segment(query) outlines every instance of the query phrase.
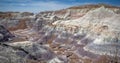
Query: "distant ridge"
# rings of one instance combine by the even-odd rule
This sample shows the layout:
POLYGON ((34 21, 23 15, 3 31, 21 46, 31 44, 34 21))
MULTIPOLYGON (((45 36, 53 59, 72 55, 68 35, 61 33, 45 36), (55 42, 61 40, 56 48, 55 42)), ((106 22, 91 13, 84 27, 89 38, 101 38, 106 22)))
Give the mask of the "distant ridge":
POLYGON ((67 9, 77 9, 90 8, 97 8, 103 6, 106 8, 120 8, 119 6, 115 6, 107 4, 99 3, 101 4, 88 4, 76 6, 74 6, 67 9))

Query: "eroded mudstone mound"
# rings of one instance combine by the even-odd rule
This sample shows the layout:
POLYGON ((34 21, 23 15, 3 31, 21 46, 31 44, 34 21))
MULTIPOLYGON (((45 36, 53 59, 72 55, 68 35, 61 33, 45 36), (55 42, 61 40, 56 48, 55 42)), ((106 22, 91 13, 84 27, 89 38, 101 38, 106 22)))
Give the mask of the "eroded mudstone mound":
POLYGON ((114 56, 117 53, 114 53, 116 48, 117 50, 118 48, 118 55, 120 54, 119 51, 120 45, 117 44, 120 44, 120 27, 119 29, 120 25, 119 27, 120 23, 120 14, 117 14, 113 11, 104 7, 99 7, 101 8, 98 8, 94 10, 90 11, 83 16, 83 17, 73 20, 61 21, 57 21, 52 24, 58 27, 58 28, 63 27, 63 29, 66 29, 73 33, 77 32, 79 35, 79 33, 83 33, 87 35, 87 37, 94 39, 92 43, 91 41, 91 43, 86 45, 84 48, 86 51, 92 52, 98 54, 105 55, 105 54, 114 56), (75 31, 76 29, 79 31, 75 31), (73 29, 74 31, 72 31, 73 29))
POLYGON ((119 19, 120 15, 118 14, 116 14, 109 10, 102 8, 102 10, 101 9, 97 9, 97 11, 92 11, 92 13, 93 13, 97 12, 95 13, 100 12, 102 13, 101 14, 105 15, 103 16, 99 14, 97 15, 98 17, 94 19, 97 19, 101 17, 99 16, 104 17, 99 20, 94 22, 97 23, 95 24, 97 25, 92 28, 93 29, 92 31, 97 34, 99 34, 99 36, 95 38, 95 41, 94 39, 93 43, 87 45, 84 49, 92 52, 95 53, 103 55, 107 55, 105 54, 109 55, 114 56, 117 54, 119 57, 120 55, 120 48, 119 50, 120 46, 119 43, 120 45, 120 27, 119 29, 120 25, 119 27, 120 23, 119 25, 120 21, 120 17, 119 19), (107 11, 106 12, 106 14, 103 12, 100 11, 107 11))

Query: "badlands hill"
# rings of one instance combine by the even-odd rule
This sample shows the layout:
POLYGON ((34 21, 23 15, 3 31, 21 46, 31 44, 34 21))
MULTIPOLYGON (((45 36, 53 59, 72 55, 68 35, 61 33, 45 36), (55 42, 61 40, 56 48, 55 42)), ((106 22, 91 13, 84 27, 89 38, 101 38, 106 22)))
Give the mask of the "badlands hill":
POLYGON ((76 6, 65 9, 54 11, 49 11, 41 12, 37 14, 35 14, 28 12, 22 12, 24 13, 16 12, 0 12, 0 62, 5 63, 120 63, 120 7, 113 6, 104 4, 98 4, 94 5, 90 5, 76 6))

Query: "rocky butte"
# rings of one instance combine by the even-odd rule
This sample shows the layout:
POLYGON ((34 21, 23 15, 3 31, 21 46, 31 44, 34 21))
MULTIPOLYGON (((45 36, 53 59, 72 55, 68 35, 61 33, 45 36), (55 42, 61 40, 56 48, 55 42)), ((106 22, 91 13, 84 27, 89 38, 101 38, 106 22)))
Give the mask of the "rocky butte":
POLYGON ((28 12, 0 12, 0 63, 120 63, 120 7, 113 6, 104 4, 88 4, 90 5, 76 6, 65 9, 54 11, 47 11, 36 14, 28 12))

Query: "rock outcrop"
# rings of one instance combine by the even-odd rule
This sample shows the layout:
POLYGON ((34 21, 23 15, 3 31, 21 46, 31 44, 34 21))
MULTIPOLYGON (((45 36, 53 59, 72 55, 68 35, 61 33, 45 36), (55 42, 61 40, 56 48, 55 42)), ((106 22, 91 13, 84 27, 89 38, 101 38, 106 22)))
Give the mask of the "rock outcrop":
POLYGON ((5 44, 7 43, 1 44, 3 46, 0 46, 1 53, 0 54, 0 61, 3 63, 11 63, 9 62, 16 63, 30 63, 26 60, 28 59, 32 60, 36 60, 38 62, 46 62, 50 63, 56 61, 56 60, 61 62, 60 59, 57 58, 53 52, 48 49, 48 47, 44 46, 31 42, 27 41, 25 41, 21 42, 9 43, 5 44), (54 59, 55 58, 57 59, 54 59))
POLYGON ((9 32, 3 25, 0 25, 0 42, 2 42, 10 40, 15 36, 9 32))

